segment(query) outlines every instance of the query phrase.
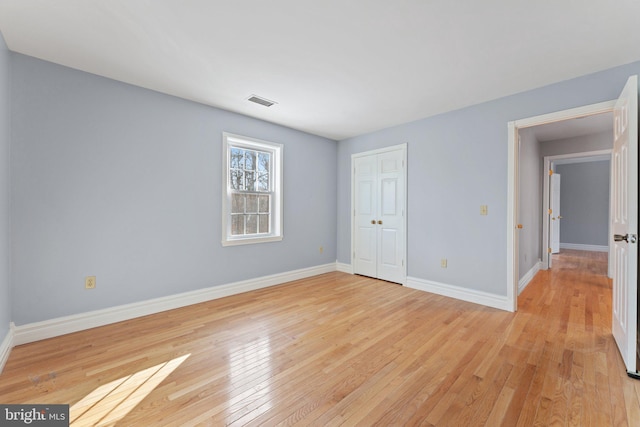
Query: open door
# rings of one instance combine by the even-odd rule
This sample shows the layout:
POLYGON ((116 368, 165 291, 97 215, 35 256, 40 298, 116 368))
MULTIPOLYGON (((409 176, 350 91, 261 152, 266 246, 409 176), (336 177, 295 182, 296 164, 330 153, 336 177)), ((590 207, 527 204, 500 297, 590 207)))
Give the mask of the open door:
POLYGON ((636 358, 637 336, 637 281, 638 245, 637 241, 638 199, 638 77, 633 75, 628 80, 614 108, 614 145, 612 157, 612 224, 613 240, 610 247, 613 248, 613 290, 612 313, 612 332, 628 372, 637 374, 636 358))
POLYGON ((560 214, 560 191, 561 175, 553 173, 550 178, 550 185, 551 189, 550 196, 550 213, 549 211, 550 219, 550 233, 551 237, 550 239, 551 253, 556 254, 560 252, 560 219, 562 218, 560 214))

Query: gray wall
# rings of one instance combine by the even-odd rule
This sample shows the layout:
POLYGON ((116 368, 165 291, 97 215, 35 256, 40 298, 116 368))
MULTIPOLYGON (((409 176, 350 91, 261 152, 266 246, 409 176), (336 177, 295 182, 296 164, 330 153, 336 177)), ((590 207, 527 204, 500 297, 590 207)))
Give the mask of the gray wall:
POLYGON ((12 54, 13 82, 13 320, 18 325, 39 321, 327 263, 336 261, 336 142, 237 114, 194 103, 17 54, 12 54), (284 144, 284 240, 280 242, 228 247, 221 247, 221 144, 224 131, 284 144), (97 289, 90 291, 84 290, 84 276, 97 275, 97 289))
POLYGON ((496 100, 341 141, 338 147, 338 261, 350 264, 350 155, 354 153, 406 142, 408 146, 408 276, 506 296, 507 282, 506 226, 507 220, 507 158, 508 146, 507 122, 513 120, 610 100, 617 98, 629 76, 640 73, 640 61, 632 64, 577 78, 496 100), (479 216, 480 204, 488 204, 489 216, 479 216), (448 258, 448 269, 440 268, 439 258, 448 258))
MULTIPOLYGON (((406 142, 408 146, 408 275, 506 296, 507 121, 617 98, 628 76, 640 73, 639 62, 346 140, 338 143, 246 117, 193 103, 12 53, 12 208, 13 222, 12 317, 18 325, 335 261, 350 263, 350 154, 406 142), (285 241, 278 243, 224 248, 220 245, 221 147, 222 130, 285 144, 285 241), (97 289, 85 292, 82 281, 86 275, 97 275, 97 289), (489 216, 478 215, 481 204, 489 205, 489 216), (440 268, 440 257, 449 259, 447 270, 440 268)), ((0 106, 0 115, 6 115, 9 106, 0 106)), ((8 220, 6 209, 0 220, 8 220)))
POLYGON ((11 319, 10 265, 10 243, 11 239, 10 228, 10 148, 11 130, 10 126, 11 118, 10 91, 10 54, 0 33, 0 343, 4 340, 8 332, 11 319))
POLYGON ((610 165, 609 161, 592 162, 566 164, 556 165, 556 172, 561 175, 560 210, 562 217, 560 231, 560 243, 608 246, 609 205, 610 165))
POLYGON ((541 256, 542 216, 542 171, 543 167, 540 144, 533 134, 533 128, 520 130, 520 154, 519 161, 520 191, 518 223, 522 224, 523 228, 519 231, 519 279, 530 271, 533 266, 537 263, 541 256))

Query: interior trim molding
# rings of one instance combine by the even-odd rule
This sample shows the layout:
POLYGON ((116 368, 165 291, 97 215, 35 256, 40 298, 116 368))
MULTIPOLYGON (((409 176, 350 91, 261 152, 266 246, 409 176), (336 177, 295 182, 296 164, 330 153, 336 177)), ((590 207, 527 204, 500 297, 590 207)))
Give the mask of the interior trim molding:
POLYGON ((507 311, 511 311, 511 301, 507 296, 503 296, 447 284, 411 277, 408 276, 406 286, 410 288, 428 292, 469 302, 483 305, 507 311))
POLYGON ((343 263, 339 262, 336 262, 336 271, 345 273, 350 274, 354 274, 352 264, 343 263))
POLYGON ((539 261, 519 280, 518 291, 518 296, 522 292, 535 276, 542 268, 543 265, 541 260, 537 260, 539 261))
POLYGON ((301 269, 207 288, 113 307, 16 326, 14 330, 12 344, 9 349, 14 346, 114 323, 161 312, 228 296, 277 285, 317 275, 336 271, 336 262, 323 265, 301 269))
POLYGON ((605 252, 609 252, 609 247, 606 245, 592 245, 584 244, 564 243, 560 243, 560 249, 569 249, 586 251, 605 252))
MULTIPOLYGON (((11 349, 15 346, 131 319, 246 292, 260 289, 335 271, 353 274, 352 268, 350 264, 336 262, 327 264, 212 287, 113 307, 16 326, 12 322, 10 330, 0 346, 0 368, 7 361, 11 349)), ((411 288, 507 311, 511 311, 508 297, 408 276, 406 286, 411 288)))
POLYGON ((0 373, 2 372, 7 361, 9 357, 11 350, 14 345, 13 340, 14 342, 14 326, 12 322, 6 335, 0 344, 0 373))

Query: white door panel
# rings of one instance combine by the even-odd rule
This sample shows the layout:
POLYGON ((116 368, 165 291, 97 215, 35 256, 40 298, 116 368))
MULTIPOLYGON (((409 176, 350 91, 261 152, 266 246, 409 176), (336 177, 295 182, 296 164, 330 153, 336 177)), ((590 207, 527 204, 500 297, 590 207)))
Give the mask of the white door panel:
POLYGON ((370 180, 361 180, 359 183, 359 210, 360 214, 365 215, 374 215, 374 188, 375 183, 370 180))
POLYGON ((373 263, 375 262, 375 244, 376 240, 375 231, 371 228, 360 228, 359 233, 359 243, 358 247, 362 249, 359 252, 360 259, 364 262, 373 263))
POLYGON ((381 213, 383 216, 396 215, 398 211, 397 182, 397 177, 392 179, 386 179, 382 180, 381 190, 381 213))
POLYGON ((391 229, 382 228, 381 230, 380 243, 380 264, 383 266, 396 266, 398 263, 398 257, 397 230, 391 229))
POLYGON ((614 237, 612 242, 613 264, 612 332, 628 371, 636 373, 637 322, 637 268, 638 246, 637 241, 638 193, 638 93, 637 76, 631 76, 614 108, 614 145, 612 157, 612 202, 613 206, 612 230, 614 237))
POLYGON ((398 173, 402 171, 402 159, 394 153, 388 154, 380 154, 380 173, 384 174, 391 173, 398 173))

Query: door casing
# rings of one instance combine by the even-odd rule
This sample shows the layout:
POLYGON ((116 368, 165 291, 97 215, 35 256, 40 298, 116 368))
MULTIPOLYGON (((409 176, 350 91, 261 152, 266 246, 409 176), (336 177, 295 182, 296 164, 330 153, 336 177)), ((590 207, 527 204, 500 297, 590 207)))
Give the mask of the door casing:
POLYGON ((561 212, 560 203, 560 190, 561 176, 555 172, 550 178, 551 180, 551 184, 550 188, 552 188, 550 200, 551 204, 549 210, 551 218, 554 222, 551 223, 550 232, 551 241, 549 246, 552 254, 559 253, 560 247, 560 228, 559 213, 561 212))

